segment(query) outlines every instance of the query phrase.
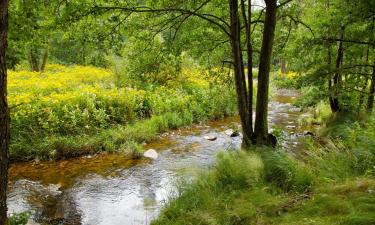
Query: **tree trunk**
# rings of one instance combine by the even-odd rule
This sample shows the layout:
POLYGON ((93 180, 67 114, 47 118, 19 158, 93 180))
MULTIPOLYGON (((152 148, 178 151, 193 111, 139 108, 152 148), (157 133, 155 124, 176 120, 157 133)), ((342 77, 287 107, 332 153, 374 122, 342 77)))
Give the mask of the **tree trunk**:
POLYGON ((229 0, 230 14, 230 26, 231 24, 230 33, 231 37, 230 37, 234 70, 235 85, 237 96, 238 111, 240 116, 243 133, 243 141, 242 146, 247 147, 251 145, 252 131, 249 119, 250 117, 248 109, 248 96, 246 88, 246 84, 243 67, 244 69, 243 63, 241 46, 240 33, 240 23, 238 11, 238 0, 229 0))
MULTIPOLYGON (((340 87, 341 79, 341 74, 340 69, 342 64, 343 58, 343 54, 344 52, 343 47, 343 43, 344 42, 340 41, 337 53, 336 64, 336 71, 333 78, 333 93, 331 93, 330 103, 331 111, 334 113, 340 111, 339 96, 340 87)), ((345 28, 343 26, 341 36, 340 35, 340 40, 343 40, 344 38, 344 30, 345 28)))
POLYGON ((273 44, 274 39, 276 22, 277 0, 265 0, 266 6, 266 13, 264 25, 263 38, 261 51, 260 56, 259 70, 258 81, 257 100, 256 105, 256 113, 255 128, 254 133, 256 137, 256 141, 257 145, 261 145, 265 144, 268 145, 272 144, 268 134, 268 124, 267 120, 268 110, 268 103, 269 81, 269 76, 271 60, 273 44))
POLYGON ((32 71, 35 72, 39 72, 40 67, 39 64, 39 59, 38 54, 35 48, 33 47, 31 47, 30 51, 29 60, 30 66, 32 71))
POLYGON ((374 102, 375 90, 375 61, 374 59, 373 71, 371 81, 370 87, 370 91, 367 104, 367 111, 368 113, 372 113, 373 109, 374 102))
POLYGON ((43 56, 42 64, 40 68, 40 70, 42 73, 45 69, 46 63, 47 65, 48 57, 48 52, 49 52, 48 48, 46 48, 43 56))
POLYGON ((9 111, 7 103, 7 74, 5 58, 6 53, 7 41, 8 17, 8 0, 4 0, 0 2, 0 225, 6 224, 7 216, 7 208, 6 201, 7 197, 6 192, 7 192, 8 172, 8 159, 9 137, 9 131, 10 127, 9 122, 9 111))
POLYGON ((280 62, 281 72, 282 74, 286 74, 288 72, 286 67, 286 63, 285 59, 281 59, 280 62))
POLYGON ((252 114, 253 110, 253 75, 252 71, 253 65, 252 58, 252 54, 251 31, 251 0, 248 0, 247 8, 247 12, 248 16, 246 16, 246 13, 245 0, 241 0, 241 8, 243 19, 245 24, 246 40, 247 65, 247 70, 248 92, 248 108, 249 124, 251 131, 251 135, 253 138, 253 118, 252 114))
MULTIPOLYGON (((368 77, 364 77, 364 83, 361 88, 361 92, 359 98, 359 102, 357 111, 358 115, 360 113, 364 103, 366 90, 368 86, 368 81, 369 81, 368 77)), ((366 64, 369 64, 369 55, 370 45, 368 45, 366 50, 365 53, 365 60, 366 64)), ((366 73, 366 71, 365 67, 361 67, 360 70, 361 68, 360 72, 365 73, 366 73)), ((371 39, 371 37, 369 40, 370 43, 371 39)))

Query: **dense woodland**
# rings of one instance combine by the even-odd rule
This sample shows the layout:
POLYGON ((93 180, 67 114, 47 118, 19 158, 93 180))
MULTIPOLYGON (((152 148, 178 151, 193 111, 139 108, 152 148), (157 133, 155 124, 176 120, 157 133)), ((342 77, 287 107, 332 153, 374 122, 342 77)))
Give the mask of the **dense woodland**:
POLYGON ((234 116, 240 125, 239 130, 232 128, 241 138, 241 150, 218 153, 215 164, 197 177, 178 186, 178 194, 165 204, 153 224, 375 224, 375 117, 374 112, 375 80, 375 0, 266 0, 262 1, 240 0, 151 1, 147 0, 64 0, 1 0, 0 8, 0 224, 25 224, 32 219, 41 224, 71 224, 63 221, 53 222, 36 218, 33 212, 8 213, 7 205, 8 167, 22 163, 55 162, 94 155, 111 154, 131 160, 142 160, 145 145, 159 139, 162 134, 191 126, 234 116), (297 122, 305 146, 297 152, 288 149, 284 143, 299 131, 291 133, 279 124, 269 125, 269 107, 280 89, 296 90, 299 94, 292 104, 302 113, 297 122))

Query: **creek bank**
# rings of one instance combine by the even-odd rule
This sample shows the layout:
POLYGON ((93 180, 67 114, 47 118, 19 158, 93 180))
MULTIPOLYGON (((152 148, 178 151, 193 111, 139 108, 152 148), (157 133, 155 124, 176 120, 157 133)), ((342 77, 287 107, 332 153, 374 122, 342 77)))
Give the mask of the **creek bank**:
MULTIPOLYGON (((28 210, 33 212, 32 219, 39 223, 51 221, 57 216, 52 212, 61 212, 63 224, 102 225, 123 225, 130 221, 134 224, 150 224, 152 219, 157 217, 161 209, 169 199, 177 194, 176 184, 182 178, 190 179, 201 170, 210 167, 216 160, 216 155, 221 151, 240 148, 241 142, 241 136, 233 137, 228 136, 225 131, 239 125, 239 117, 228 117, 223 119, 195 125, 159 135, 158 138, 143 145, 143 149, 155 149, 158 153, 158 160, 138 159, 131 159, 124 154, 110 153, 95 154, 90 157, 83 157, 47 162, 42 160, 38 163, 26 162, 11 165, 8 203, 10 212, 20 212, 28 210), (57 186, 61 193, 51 202, 42 196, 50 196, 57 186), (214 136, 218 138, 214 141, 206 141, 203 136, 214 136)), ((283 128, 287 125, 298 125, 297 120, 300 114, 292 105, 276 101, 290 99, 290 95, 297 95, 293 92, 287 92, 281 96, 277 96, 276 100, 270 103, 269 119, 270 126, 277 125, 283 128)), ((288 137, 286 141, 282 143, 291 152, 299 152, 304 146, 302 137, 297 135, 289 135, 290 130, 285 128, 285 132, 288 137)), ((295 132, 304 132, 299 127, 295 132)))

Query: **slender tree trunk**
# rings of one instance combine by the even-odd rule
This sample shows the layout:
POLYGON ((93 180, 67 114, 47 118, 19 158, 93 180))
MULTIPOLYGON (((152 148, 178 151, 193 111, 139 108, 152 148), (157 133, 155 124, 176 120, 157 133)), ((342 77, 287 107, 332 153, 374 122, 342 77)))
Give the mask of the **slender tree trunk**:
POLYGON ((42 63, 40 69, 41 73, 42 72, 45 70, 46 63, 47 64, 49 52, 48 48, 46 48, 44 53, 42 63))
POLYGON ((285 59, 281 59, 280 62, 281 72, 282 74, 286 74, 288 72, 286 67, 286 63, 285 59))
POLYGON ((272 144, 268 134, 268 123, 267 119, 268 109, 269 78, 271 60, 273 44, 275 32, 276 22, 277 0, 265 0, 266 6, 266 13, 264 25, 263 38, 261 51, 260 56, 259 72, 258 81, 257 99, 256 106, 256 113, 255 128, 254 132, 256 137, 256 142, 258 145, 267 144, 267 145, 272 144))
POLYGON ((251 145, 252 131, 250 124, 249 118, 250 118, 248 110, 248 97, 246 87, 246 83, 244 73, 242 57, 241 43, 240 36, 240 23, 238 11, 238 0, 229 0, 230 14, 230 20, 231 30, 230 28, 232 54, 234 70, 235 86, 236 87, 237 99, 238 108, 243 132, 243 141, 242 146, 247 147, 251 145))
MULTIPOLYGON (((340 69, 342 64, 343 58, 344 49, 343 48, 343 43, 344 42, 340 41, 337 53, 336 64, 336 71, 333 78, 333 91, 332 96, 330 100, 330 104, 331 110, 332 112, 336 112, 340 111, 339 96, 340 87, 341 83, 341 74, 340 69)), ((340 40, 343 40, 344 36, 344 30, 345 28, 343 26, 341 36, 340 35, 340 40)))
POLYGON ((248 92, 248 108, 249 120, 249 124, 251 131, 251 136, 253 136, 253 118, 252 114, 253 110, 253 76, 252 69, 253 65, 252 58, 252 53, 251 32, 251 0, 248 0, 247 5, 247 17, 246 14, 245 0, 241 0, 241 6, 242 16, 245 24, 246 40, 247 65, 247 70, 248 92))
MULTIPOLYGON (((368 81, 369 81, 368 77, 364 77, 364 83, 361 88, 361 92, 359 98, 359 102, 357 111, 358 115, 360 113, 364 103, 366 90, 368 86, 368 81)), ((370 45, 368 45, 365 54, 365 61, 368 65, 369 61, 369 55, 370 45)), ((360 72, 366 73, 366 69, 363 67, 362 67, 360 72)), ((371 40, 372 39, 369 39, 369 43, 371 40)), ((360 76, 359 78, 361 78, 360 76)))
POLYGON ((33 47, 31 47, 29 55, 29 61, 31 69, 31 70, 35 72, 39 72, 40 67, 39 64, 39 59, 38 54, 35 48, 33 47))
POLYGON ((358 106, 357 113, 360 113, 362 108, 363 108, 363 106, 365 98, 365 93, 368 86, 368 79, 369 78, 365 77, 365 81, 361 89, 362 92, 360 93, 358 106))
POLYGON ((370 87, 370 91, 367 104, 367 111, 368 113, 372 113, 373 109, 374 102, 375 90, 375 58, 374 56, 374 60, 373 71, 371 81, 370 87))
POLYGON ((9 122, 9 111, 7 103, 7 74, 5 58, 7 43, 8 16, 8 0, 2 0, 0 3, 0 225, 5 225, 7 220, 7 208, 6 201, 7 197, 6 192, 7 192, 8 172, 8 164, 9 132, 10 127, 9 122))

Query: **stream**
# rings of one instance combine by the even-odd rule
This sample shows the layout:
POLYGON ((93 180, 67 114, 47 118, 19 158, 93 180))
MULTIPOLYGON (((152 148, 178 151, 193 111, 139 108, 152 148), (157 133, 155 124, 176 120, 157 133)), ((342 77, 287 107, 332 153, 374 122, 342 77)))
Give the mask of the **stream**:
MULTIPOLYGON (((32 212, 31 220, 41 224, 88 225, 128 225, 149 224, 159 213, 164 204, 177 193, 176 185, 183 178, 188 179, 214 163, 216 154, 220 151, 230 151, 234 149, 238 149, 241 143, 241 137, 230 137, 223 132, 235 126, 239 126, 239 117, 230 117, 221 120, 209 122, 173 131, 163 134, 156 140, 145 145, 145 149, 156 149, 160 156, 154 161, 146 159, 132 160, 120 154, 103 154, 53 162, 33 162, 19 163, 11 165, 9 177, 8 208, 9 213, 28 211, 32 212), (214 142, 204 139, 206 135, 218 137, 214 142)), ((302 114, 299 109, 290 104, 299 94, 289 90, 278 90, 269 106, 269 119, 270 127, 276 126, 282 129, 286 138, 282 142, 284 149, 292 154, 296 154, 304 148, 303 130, 298 127, 298 119, 302 114)))

